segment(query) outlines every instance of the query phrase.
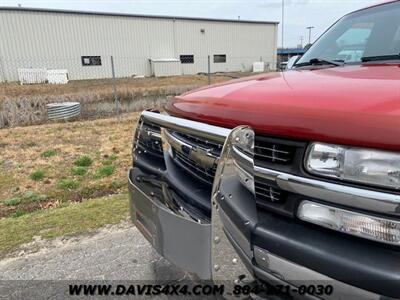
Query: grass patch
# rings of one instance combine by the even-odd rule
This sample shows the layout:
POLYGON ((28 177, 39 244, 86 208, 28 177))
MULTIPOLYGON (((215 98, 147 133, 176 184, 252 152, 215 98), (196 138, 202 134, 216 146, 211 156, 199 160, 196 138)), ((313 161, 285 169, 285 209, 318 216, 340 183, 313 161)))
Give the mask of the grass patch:
POLYGON ((8 217, 17 210, 29 213, 39 210, 46 210, 53 203, 80 202, 85 199, 102 197, 106 195, 127 193, 126 178, 126 168, 130 166, 132 157, 131 148, 132 139, 131 134, 138 119, 138 113, 125 116, 119 120, 115 118, 77 122, 58 123, 36 126, 31 126, 0 130, 0 142, 8 145, 0 149, 0 219, 8 217), (8 206, 4 204, 4 200, 17 197, 21 198, 22 202, 15 206, 8 206), (115 166, 115 171, 110 175, 112 168, 99 169, 105 165, 115 166), (22 148, 21 144, 28 145, 38 145, 33 148, 22 148), (51 155, 55 152, 49 150, 56 150, 56 155, 49 158, 42 157, 51 155), (31 180, 30 173, 36 171, 32 176, 39 181, 31 180), (97 178, 107 176, 99 180, 94 178, 95 173, 97 178), (111 142, 109 136, 114 137, 111 142), (40 180, 44 172, 44 178, 40 180))
POLYGON ((46 158, 48 158, 56 155, 58 153, 54 150, 47 150, 41 153, 41 157, 46 158))
POLYGON ((96 171, 96 172, 93 177, 95 178, 93 179, 99 179, 104 178, 110 176, 114 173, 115 169, 115 166, 110 165, 106 165, 101 167, 96 171))
POLYGON ((82 176, 86 174, 87 172, 87 168, 85 167, 80 166, 76 166, 71 169, 71 174, 77 176, 82 176))
POLYGON ((19 209, 17 210, 9 216, 12 218, 17 218, 22 216, 28 213, 22 210, 19 209))
POLYGON ((19 197, 15 197, 7 199, 3 202, 6 206, 15 206, 21 203, 22 199, 19 197))
POLYGON ((31 214, 21 215, 17 218, 7 218, 0 220, 0 253, 5 253, 14 249, 24 243, 30 242, 34 236, 40 235, 44 238, 54 238, 59 236, 79 234, 94 230, 108 224, 115 224, 125 219, 128 215, 128 210, 127 195, 117 195, 84 202, 79 204, 70 204, 64 207, 45 211, 39 211, 31 214))
POLYGON ((73 190, 78 188, 80 184, 76 181, 72 179, 62 179, 57 183, 58 188, 65 190, 73 190))
POLYGON ((75 160, 74 164, 77 166, 83 167, 87 167, 91 165, 93 162, 90 156, 86 155, 82 155, 75 160))
POLYGON ((47 200, 48 197, 45 195, 38 195, 31 191, 29 191, 22 195, 20 194, 17 196, 7 199, 4 201, 2 202, 7 206, 16 206, 22 203, 31 202, 38 202, 47 200))
POLYGON ((42 170, 37 170, 35 171, 30 174, 30 178, 35 181, 39 181, 43 180, 44 176, 45 176, 45 172, 42 170))

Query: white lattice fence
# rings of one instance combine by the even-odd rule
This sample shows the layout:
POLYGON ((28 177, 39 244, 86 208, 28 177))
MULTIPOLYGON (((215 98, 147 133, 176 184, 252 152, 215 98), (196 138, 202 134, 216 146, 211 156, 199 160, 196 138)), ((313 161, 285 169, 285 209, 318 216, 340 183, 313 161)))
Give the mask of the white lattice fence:
POLYGON ((31 68, 29 69, 18 69, 18 74, 19 80, 21 84, 34 84, 45 83, 47 80, 47 71, 46 69, 36 68, 31 68))
POLYGON ((28 69, 18 69, 19 80, 21 84, 41 84, 45 83, 56 84, 68 84, 68 70, 50 70, 38 68, 30 68, 28 69))

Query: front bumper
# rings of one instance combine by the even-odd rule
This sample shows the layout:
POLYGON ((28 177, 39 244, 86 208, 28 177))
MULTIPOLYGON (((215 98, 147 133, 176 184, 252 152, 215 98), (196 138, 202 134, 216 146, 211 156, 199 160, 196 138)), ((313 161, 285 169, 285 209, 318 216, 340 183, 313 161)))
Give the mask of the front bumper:
POLYGON ((202 224, 178 215, 157 199, 151 190, 155 188, 150 185, 142 182, 136 179, 146 174, 138 168, 134 168, 129 171, 128 177, 129 183, 130 205, 131 218, 136 226, 157 251, 161 255, 173 263, 186 270, 195 271, 200 278, 207 279, 211 277, 210 254, 211 227, 210 224, 202 224))
MULTIPOLYGON (((217 179, 214 183, 213 204, 211 207, 211 192, 200 183, 181 172, 174 164, 164 148, 165 168, 161 170, 153 161, 144 157, 136 159, 135 166, 129 173, 130 209, 133 221, 158 252, 173 263, 206 279, 212 278, 218 280, 231 279, 244 274, 272 284, 282 284, 297 287, 301 285, 332 285, 335 292, 331 295, 324 295, 320 298, 343 299, 382 299, 386 297, 398 298, 400 294, 398 287, 400 282, 400 253, 397 249, 337 233, 292 219, 257 210, 253 196, 240 182, 237 176, 223 176, 217 172, 217 179), (178 209, 170 203, 173 197, 173 203, 178 203, 178 209)), ((188 132, 203 130, 203 134, 212 136, 212 129, 205 130, 200 123, 149 113, 145 113, 146 119, 164 128, 184 129, 188 132)), ((227 129, 218 132, 220 141, 230 133, 227 129)), ((324 193, 315 186, 312 191, 316 193, 324 193)), ((230 146, 226 143, 223 152, 230 146)), ((308 298, 317 298, 309 294, 308 298)), ((294 299, 299 295, 291 295, 294 299)))

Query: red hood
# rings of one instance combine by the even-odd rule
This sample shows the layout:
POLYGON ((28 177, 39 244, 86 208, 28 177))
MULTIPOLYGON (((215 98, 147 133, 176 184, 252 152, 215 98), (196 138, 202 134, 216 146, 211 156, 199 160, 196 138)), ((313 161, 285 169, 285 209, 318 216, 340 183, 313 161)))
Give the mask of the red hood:
POLYGON ((299 139, 395 150, 400 150, 400 65, 370 65, 368 66, 351 66, 311 70, 297 70, 252 77, 193 91, 173 99, 167 106, 167 111, 174 115, 211 124, 232 128, 238 125, 249 125, 258 133, 269 135, 299 139))

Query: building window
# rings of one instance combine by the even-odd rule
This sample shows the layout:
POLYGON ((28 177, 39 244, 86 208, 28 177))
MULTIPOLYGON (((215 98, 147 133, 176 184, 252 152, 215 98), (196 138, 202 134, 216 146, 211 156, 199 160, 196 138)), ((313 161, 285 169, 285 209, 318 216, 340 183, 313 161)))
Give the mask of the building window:
POLYGON ((101 66, 101 56, 82 56, 81 58, 82 62, 82 66, 101 66))
POLYGON ((180 62, 183 64, 193 64, 194 62, 194 55, 180 55, 180 62))
POLYGON ((218 54, 214 55, 214 63, 226 63, 226 55, 224 54, 218 54))

